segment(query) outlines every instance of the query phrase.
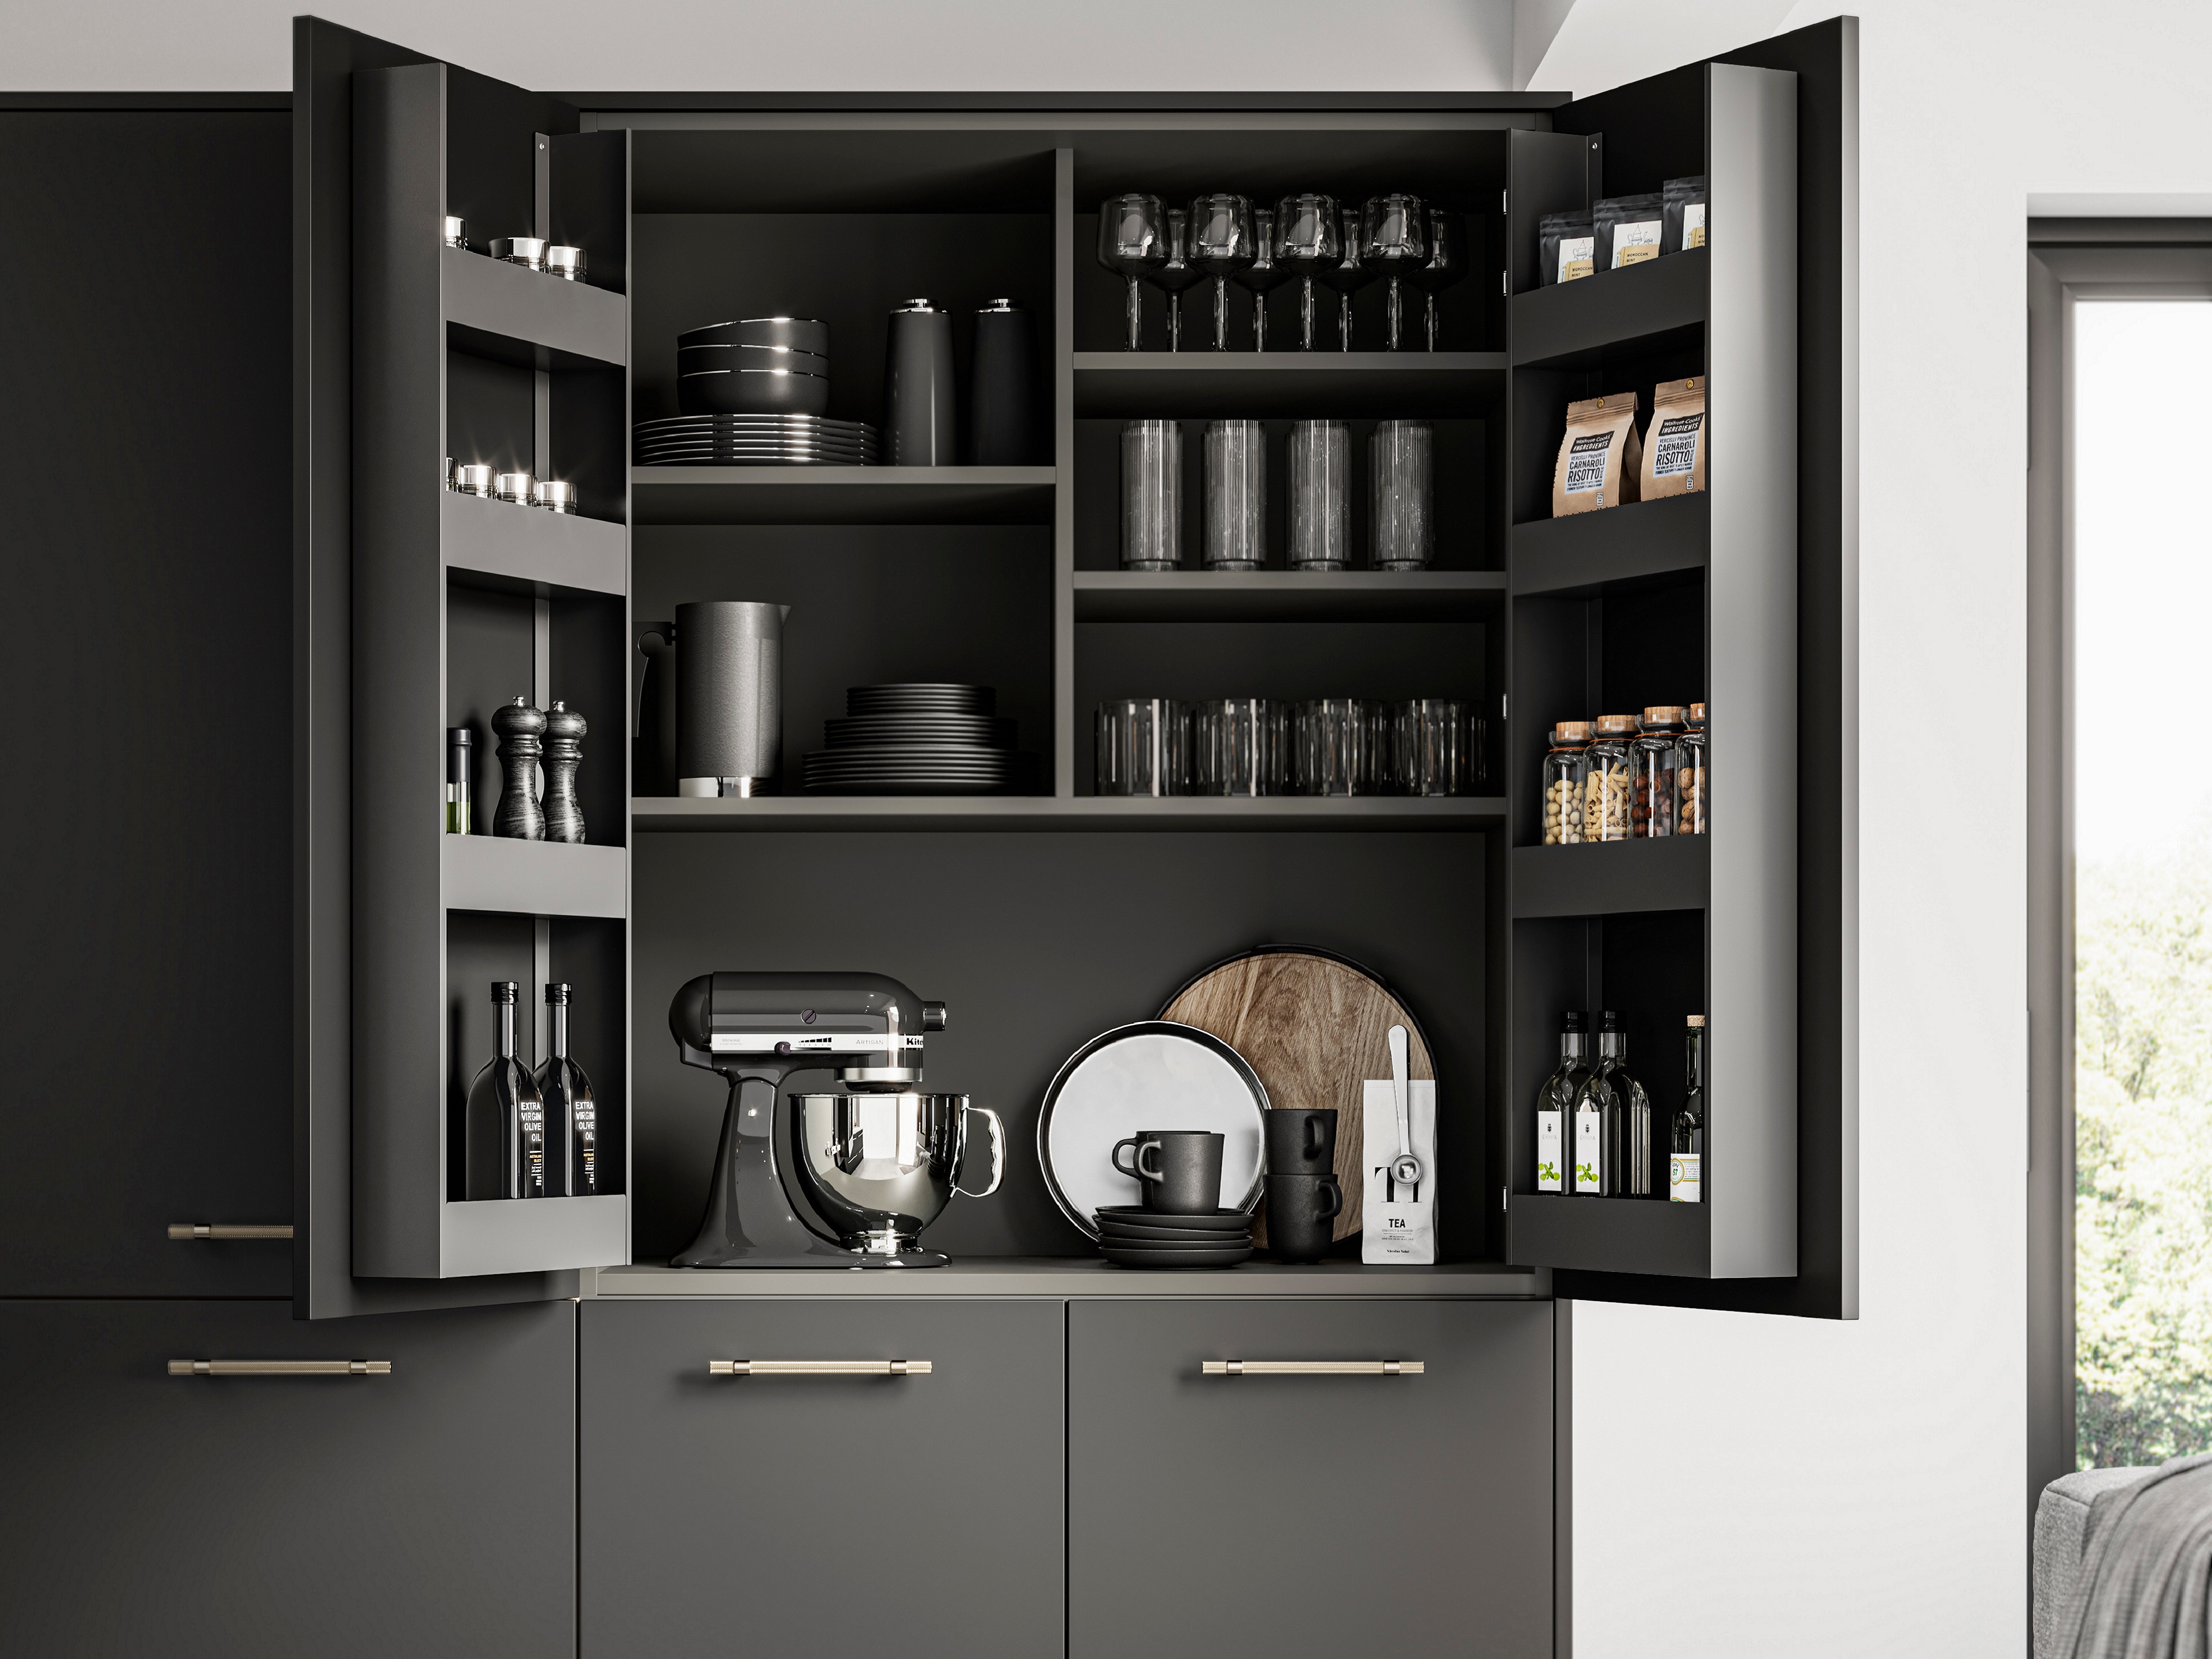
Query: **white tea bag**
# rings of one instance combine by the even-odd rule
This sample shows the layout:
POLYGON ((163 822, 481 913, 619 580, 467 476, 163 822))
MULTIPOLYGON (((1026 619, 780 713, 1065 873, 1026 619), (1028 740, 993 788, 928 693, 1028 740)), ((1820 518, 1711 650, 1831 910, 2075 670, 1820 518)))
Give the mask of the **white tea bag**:
POLYGON ((1434 1264, 1437 1259, 1435 1191, 1437 1173, 1436 1083, 1431 1079, 1411 1080, 1408 1085, 1410 1150, 1421 1164, 1423 1179, 1418 1183, 1399 1183, 1391 1179, 1390 1168, 1401 1152, 1399 1127, 1390 1079, 1366 1079, 1364 1096, 1364 1173, 1362 1261, 1370 1264, 1434 1264))

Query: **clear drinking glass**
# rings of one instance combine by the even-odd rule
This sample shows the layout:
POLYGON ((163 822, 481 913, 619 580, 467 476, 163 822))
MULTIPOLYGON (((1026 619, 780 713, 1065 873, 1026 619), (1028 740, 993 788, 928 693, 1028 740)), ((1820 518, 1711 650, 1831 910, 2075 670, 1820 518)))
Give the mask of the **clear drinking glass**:
POLYGON ((1402 319, 1402 282, 1407 274, 1425 263, 1430 254, 1427 214, 1419 197, 1394 192, 1370 198, 1364 205, 1360 240, 1363 262, 1386 273, 1388 283, 1387 349, 1400 349, 1402 319))
POLYGON ((1125 350, 1140 349, 1140 282, 1168 258, 1165 210, 1158 197, 1143 194, 1127 194, 1107 198, 1100 209, 1097 258, 1103 267, 1124 277, 1127 284, 1125 350))
POLYGON ((1358 209, 1343 209, 1340 240, 1341 256, 1336 264, 1320 271, 1320 279, 1339 295, 1340 350, 1352 350, 1352 296, 1376 279, 1380 269, 1364 261, 1361 252, 1361 217, 1358 209))
POLYGON ((1194 198, 1188 207, 1190 264, 1214 279, 1214 351, 1227 350, 1228 313, 1227 286, 1231 278, 1253 262, 1255 230, 1251 204, 1247 198, 1231 194, 1209 194, 1194 198))
POLYGON ((1287 793, 1291 777, 1291 715, 1285 704, 1265 699, 1240 698, 1204 702, 1195 708, 1192 763, 1192 793, 1205 795, 1257 797, 1287 793))
POLYGON ((1294 422, 1287 443, 1289 514, 1288 563, 1292 569, 1340 570, 1346 568, 1350 556, 1350 443, 1348 425, 1346 422, 1316 420, 1294 422))
POLYGON ((1316 329, 1314 287, 1316 277, 1339 266, 1344 256, 1341 221, 1334 198, 1319 193, 1283 197, 1276 207, 1273 260, 1301 282, 1301 350, 1315 350, 1316 329))
POLYGON ((1206 279, 1206 274, 1191 259, 1191 228, 1189 215, 1182 209, 1169 209, 1166 215, 1165 240, 1168 257, 1147 272, 1147 279, 1167 294, 1169 300, 1169 351, 1180 351, 1180 304, 1182 293, 1206 279))
POLYGON ((1426 261, 1405 273, 1407 279, 1425 295, 1427 349, 1432 352, 1437 349, 1438 325, 1437 294, 1464 279, 1468 273, 1468 256, 1464 221, 1459 215, 1432 210, 1430 216, 1430 253, 1426 261))
POLYGON ((1188 704, 1169 699, 1116 699, 1100 703, 1097 714, 1094 768, 1096 793, 1103 796, 1168 796, 1190 793, 1191 719, 1188 704))
POLYGON ((1266 559, 1266 432, 1261 421, 1237 419, 1209 422, 1204 437, 1203 562, 1207 569, 1250 571, 1261 569, 1266 559))
POLYGON ((1274 249, 1276 215, 1273 209, 1257 209, 1253 215, 1253 260, 1232 274, 1232 281, 1253 292, 1255 350, 1266 350, 1267 295, 1291 277, 1291 272, 1275 259, 1274 249))
POLYGON ((1387 726, 1383 705, 1368 700, 1333 698, 1299 702, 1295 717, 1296 777, 1299 793, 1310 796, 1352 796, 1380 793, 1389 785, 1387 726))
POLYGON ((1121 511, 1122 568, 1133 570, 1162 571, 1176 568, 1180 562, 1180 536, 1182 522, 1182 444, 1181 423, 1164 419, 1127 422, 1121 434, 1121 511))
POLYGON ((1369 470, 1370 486, 1370 558, 1375 569, 1407 571, 1426 568, 1434 560, 1434 436, 1432 425, 1424 421, 1384 421, 1378 422, 1370 440, 1369 470))
POLYGON ((1398 702, 1391 711, 1391 776, 1397 793, 1419 796, 1457 796, 1473 793, 1476 769, 1474 758, 1474 728, 1468 703, 1455 700, 1422 699, 1398 702))

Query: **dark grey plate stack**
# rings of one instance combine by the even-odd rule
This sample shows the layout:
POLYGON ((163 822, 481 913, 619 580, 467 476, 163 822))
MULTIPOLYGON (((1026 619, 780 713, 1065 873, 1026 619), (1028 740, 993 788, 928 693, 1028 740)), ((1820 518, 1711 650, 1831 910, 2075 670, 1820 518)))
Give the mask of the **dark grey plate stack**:
POLYGON ((804 787, 813 793, 864 795, 908 794, 1007 794, 1033 793, 1036 774, 1036 756, 1014 751, 1016 722, 995 715, 995 690, 992 687, 909 682, 848 689, 847 717, 825 721, 826 748, 806 756, 804 765, 804 787))
POLYGON ((1237 1266, 1253 1254, 1250 1213, 1226 1208, 1194 1215, 1158 1212, 1134 1206, 1103 1207, 1096 1212, 1101 1250, 1109 1261, 1122 1267, 1149 1268, 1217 1268, 1237 1266))
POLYGON ((682 416, 639 422, 635 429, 636 465, 872 465, 878 463, 876 430, 865 423, 833 420, 813 415, 714 414, 682 416))

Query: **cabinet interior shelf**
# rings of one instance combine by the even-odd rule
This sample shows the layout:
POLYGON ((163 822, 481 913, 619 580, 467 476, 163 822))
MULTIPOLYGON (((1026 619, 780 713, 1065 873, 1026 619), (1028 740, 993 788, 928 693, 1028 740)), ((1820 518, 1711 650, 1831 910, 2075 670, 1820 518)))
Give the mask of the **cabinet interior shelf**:
POLYGON ((1515 1253, 1555 1268, 1618 1271, 1630 1262, 1637 1273, 1704 1279, 1711 1275, 1711 1212, 1710 1204, 1677 1204, 1663 1198, 1607 1198, 1565 1194, 1516 1192, 1510 1195, 1511 1242, 1515 1253))
POLYGON ((1591 916, 1635 912, 1703 909, 1710 899, 1710 835, 1554 846, 1519 847, 1512 850, 1512 913, 1516 919, 1591 916))
POLYGON ((1617 584, 1628 584, 1704 569, 1708 562, 1711 519, 1710 492, 1698 492, 1554 519, 1540 520, 1512 526, 1510 568, 1511 591, 1517 596, 1589 597, 1617 584))
POLYGON ((1498 612, 1508 582, 1502 571, 1375 571, 1145 572, 1078 571, 1073 575, 1076 622, 1407 621, 1439 622, 1478 619, 1498 612))
POLYGON ((547 596, 564 592, 626 593, 628 586, 628 538, 621 524, 494 501, 448 490, 443 493, 441 509, 441 544, 444 563, 455 578, 473 586, 547 596))
POLYGON ((1415 798, 1321 798, 1289 796, 1239 799, 1210 797, 1149 799, 1091 797, 792 797, 736 799, 632 798, 632 828, 637 831, 724 831, 807 830, 1458 830, 1493 828, 1503 821, 1505 803, 1499 797, 1415 798))
POLYGON ((1710 250, 1695 249, 1571 282, 1532 289, 1511 297, 1511 361, 1516 368, 1577 369, 1599 367, 1608 352, 1667 345, 1670 336, 1685 336, 1707 321, 1710 250))
POLYGON ((789 466, 635 466, 630 473, 634 516, 640 525, 903 524, 1050 524, 1057 471, 1052 467, 789 466))
POLYGON ((626 1262, 629 1251, 627 1198, 622 1194, 570 1197, 440 1203, 441 1279, 605 1267, 626 1262))
POLYGON ((448 910, 485 911, 554 917, 623 918, 628 912, 628 854, 623 847, 524 841, 483 834, 443 836, 441 842, 445 908, 448 910))
POLYGON ((628 307, 623 296, 585 283, 571 282, 480 253, 441 247, 442 304, 449 344, 471 354, 519 367, 552 370, 624 366, 628 358, 628 307))
POLYGON ((1503 399, 1506 356, 1495 352, 1342 351, 1196 352, 1078 352, 1073 355, 1076 416, 1103 418, 1404 418, 1477 414, 1503 399))

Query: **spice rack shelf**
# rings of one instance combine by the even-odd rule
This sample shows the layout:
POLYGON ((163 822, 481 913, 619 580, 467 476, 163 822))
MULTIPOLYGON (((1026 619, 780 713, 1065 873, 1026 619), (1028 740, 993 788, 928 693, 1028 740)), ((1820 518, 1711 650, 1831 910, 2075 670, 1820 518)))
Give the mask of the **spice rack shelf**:
POLYGON ((1517 596, 1590 597, 1612 586, 1703 569, 1707 565, 1711 532, 1710 495, 1704 491, 1555 519, 1545 519, 1512 526, 1510 559, 1511 592, 1517 596))
POLYGON ((526 507, 451 491, 444 492, 441 506, 440 541, 445 565, 455 580, 481 586, 546 598, 560 593, 590 592, 619 596, 628 592, 628 537, 620 523, 526 507))
POLYGON ((572 282, 482 254, 447 246, 440 248, 441 300, 449 345, 473 355, 526 368, 550 370, 626 365, 628 360, 629 308, 624 296, 580 282, 572 282))
POLYGON ((1131 572, 1116 570, 1073 573, 1074 618, 1077 623, 1185 623, 1307 621, 1464 621, 1495 616, 1503 606, 1507 575, 1500 571, 1385 571, 1131 572))
POLYGON ((1495 352, 1074 352, 1074 415, 1079 418, 1410 418, 1425 416, 1463 416, 1504 398, 1506 356, 1495 352))
POLYGON ((439 1230, 447 1278, 617 1267, 627 1263, 629 1253, 628 1197, 618 1194, 529 1200, 444 1201, 440 1205, 439 1230))
POLYGON ((523 841, 483 834, 444 836, 441 854, 445 908, 448 910, 500 912, 535 916, 623 918, 628 915, 628 853, 623 847, 523 841))
POLYGON ((1587 917, 1647 911, 1703 909, 1711 888, 1709 835, 1597 843, 1516 848, 1512 854, 1512 902, 1516 918, 1587 917))
POLYGON ((901 467, 889 466, 632 467, 629 476, 635 521, 644 526, 831 525, 1048 525, 1052 520, 1058 470, 1053 467, 901 467))
POLYGON ((1597 367, 1607 352, 1640 343, 1656 346, 1668 337, 1701 327, 1707 319, 1711 265, 1708 249, 1692 249, 1615 270, 1601 271, 1575 281, 1534 289, 1513 296, 1510 306, 1512 366, 1517 368, 1569 369, 1597 367))
POLYGON ((1495 829, 1503 822, 1506 802, 1494 795, 1443 798, 1323 798, 1289 796, 1239 799, 1212 797, 1141 799, 1102 797, 799 797, 732 799, 632 798, 631 822, 634 831, 743 832, 801 830, 1240 830, 1270 829, 1398 830, 1495 829))
MULTIPOLYGON (((1663 1198, 1606 1198, 1563 1194, 1515 1192, 1510 1200, 1509 1212, 1516 1247, 1556 1269, 1618 1271, 1629 1263, 1635 1273, 1696 1278, 1711 1277, 1713 1207, 1706 1204, 1676 1204, 1663 1198)), ((1725 1178, 1724 1172, 1708 1176, 1711 1181, 1725 1178)))

